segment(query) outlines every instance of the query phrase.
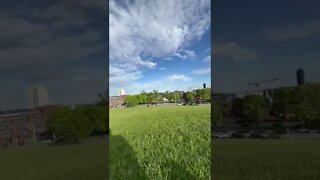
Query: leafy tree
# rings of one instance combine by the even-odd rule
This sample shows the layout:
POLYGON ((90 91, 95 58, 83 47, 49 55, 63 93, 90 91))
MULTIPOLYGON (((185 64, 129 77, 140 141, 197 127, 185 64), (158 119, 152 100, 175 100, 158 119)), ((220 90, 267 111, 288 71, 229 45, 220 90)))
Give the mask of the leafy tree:
POLYGON ((108 129, 107 130, 108 124, 108 116, 107 118, 108 113, 108 109, 102 106, 91 106, 93 107, 88 107, 84 110, 85 112, 85 116, 87 116, 93 125, 93 129, 94 129, 93 133, 96 134, 106 133, 108 129))
POLYGON ((207 89, 203 89, 203 99, 207 102, 211 102, 211 88, 205 88, 207 89))
POLYGON ((187 101, 190 103, 191 102, 193 102, 194 98, 194 92, 192 91, 188 91, 186 94, 187 101))
POLYGON ((139 101, 137 97, 136 96, 128 95, 130 96, 126 96, 125 101, 125 102, 128 108, 129 107, 133 107, 139 104, 139 101))
POLYGON ((90 136, 92 134, 94 127, 92 123, 85 113, 84 108, 75 108, 72 113, 71 120, 71 124, 69 124, 69 127, 72 133, 72 137, 76 143, 78 139, 86 138, 90 136))
POLYGON ((177 91, 176 91, 172 93, 172 97, 175 103, 177 102, 181 102, 181 94, 177 91))
POLYGON ((215 127, 218 123, 224 122, 223 121, 223 107, 217 102, 213 102, 212 107, 211 105, 212 113, 211 112, 212 122, 215 127))
POLYGON ((256 95, 248 95, 244 97, 243 102, 243 114, 247 120, 248 119, 249 121, 256 122, 258 126, 262 120, 264 115, 265 115, 264 108, 264 100, 262 96, 256 95))
POLYGON ((78 108, 72 109, 69 107, 61 107, 52 112, 49 117, 49 123, 48 121, 49 130, 57 136, 58 138, 66 140, 74 140, 76 143, 78 139, 85 138, 90 136, 93 130, 93 125, 89 118, 87 117, 85 113, 84 108, 78 108))
POLYGON ((232 106, 232 110, 231 110, 234 115, 238 117, 243 117, 244 105, 243 99, 241 98, 235 98, 234 100, 233 98, 232 106))
POLYGON ((72 111, 70 107, 61 107, 56 109, 49 115, 49 117, 48 126, 49 130, 53 133, 59 138, 64 139, 68 139, 72 138, 72 132, 70 131, 70 127, 69 127, 71 123, 70 123, 72 115, 72 111))
POLYGON ((275 112, 281 113, 285 117, 291 112, 293 107, 294 101, 296 101, 297 95, 295 93, 293 88, 278 88, 280 89, 276 89, 273 94, 273 108, 275 112))
POLYGON ((157 90, 153 90, 153 92, 154 102, 158 103, 160 99, 160 95, 158 91, 157 90))
POLYGON ((172 96, 170 92, 168 91, 167 90, 164 94, 164 97, 170 101, 172 100, 172 96))
POLYGON ((147 103, 147 99, 148 95, 144 90, 140 92, 141 98, 142 103, 143 102, 142 104, 146 104, 147 103))
POLYGON ((99 100, 97 104, 100 105, 107 106, 108 104, 108 102, 109 98, 108 100, 109 97, 107 89, 104 93, 99 93, 98 96, 99 100))
POLYGON ((293 107, 293 112, 296 116, 296 119, 303 121, 307 124, 311 126, 319 126, 320 128, 320 84, 306 84, 306 85, 299 87, 296 91, 297 96, 296 97, 297 101, 292 105, 293 107))

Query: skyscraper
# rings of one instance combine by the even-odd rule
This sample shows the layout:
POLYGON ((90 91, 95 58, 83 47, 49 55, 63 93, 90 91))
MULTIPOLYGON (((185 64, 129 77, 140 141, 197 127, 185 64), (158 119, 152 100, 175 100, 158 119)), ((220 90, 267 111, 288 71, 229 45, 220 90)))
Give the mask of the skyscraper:
POLYGON ((298 69, 296 73, 297 81, 298 86, 303 85, 305 80, 304 74, 304 70, 300 68, 301 69, 298 69))
POLYGON ((124 89, 120 89, 118 93, 119 96, 123 96, 126 95, 126 94, 124 89))
POLYGON ((37 86, 39 87, 33 87, 28 89, 27 96, 28 100, 27 98, 28 108, 34 109, 32 108, 44 106, 51 104, 49 102, 49 97, 48 92, 46 88, 42 86, 37 86))

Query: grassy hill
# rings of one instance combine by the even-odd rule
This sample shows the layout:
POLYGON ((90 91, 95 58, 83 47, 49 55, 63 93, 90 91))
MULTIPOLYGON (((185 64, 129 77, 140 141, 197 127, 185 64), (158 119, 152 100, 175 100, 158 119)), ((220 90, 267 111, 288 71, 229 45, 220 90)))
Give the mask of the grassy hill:
POLYGON ((111 130, 110 143, 110 169, 111 179, 155 179, 159 180, 164 179, 210 179, 210 168, 211 162, 210 157, 210 106, 194 106, 190 107, 184 106, 172 106, 170 107, 143 107, 119 109, 112 109, 110 112, 110 126, 111 130))
POLYGON ((107 147, 105 138, 92 138, 81 144, 50 146, 20 147, 9 149, 4 149, 0 150, 0 179, 7 180, 51 180, 68 180, 73 179, 82 180, 86 180, 90 179, 95 180, 103 180, 107 179, 107 147))
POLYGON ((320 144, 319 140, 296 140, 284 139, 270 140, 248 139, 222 139, 224 140, 214 139, 213 144, 213 149, 212 153, 213 159, 213 178, 219 180, 236 180, 240 179, 255 180, 302 180, 300 179, 317 180, 320 178, 320 144))

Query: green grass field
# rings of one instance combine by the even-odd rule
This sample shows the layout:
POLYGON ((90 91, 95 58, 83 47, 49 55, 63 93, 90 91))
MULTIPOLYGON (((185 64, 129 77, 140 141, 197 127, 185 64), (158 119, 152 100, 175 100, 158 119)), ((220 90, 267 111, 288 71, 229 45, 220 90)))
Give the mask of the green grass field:
POLYGON ((105 139, 101 138, 97 138, 92 141, 81 144, 73 145, 48 146, 26 147, 19 147, 11 149, 4 149, 0 150, 0 179, 3 180, 70 180, 74 179, 79 180, 107 180, 107 147, 105 139))
POLYGON ((211 164, 210 153, 210 106, 199 106, 193 107, 175 106, 169 107, 143 107, 119 109, 112 109, 110 112, 110 126, 111 130, 110 143, 110 179, 131 179, 135 180, 152 179, 158 180, 165 179, 169 179, 176 180, 181 179, 185 180, 190 179, 210 179, 210 168, 211 164))
POLYGON ((213 144, 213 149, 212 153, 213 159, 213 178, 219 180, 236 180, 240 179, 251 180, 318 180, 320 179, 320 140, 260 140, 238 139, 226 139, 220 140, 214 139, 213 144))

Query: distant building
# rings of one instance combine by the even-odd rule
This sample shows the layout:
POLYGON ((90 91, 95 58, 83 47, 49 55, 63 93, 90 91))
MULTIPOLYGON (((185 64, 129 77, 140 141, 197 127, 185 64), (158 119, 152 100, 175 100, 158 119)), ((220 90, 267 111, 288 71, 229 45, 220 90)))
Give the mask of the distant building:
POLYGON ((49 99, 49 95, 47 90, 46 88, 42 86, 37 86, 39 87, 33 87, 29 89, 28 88, 27 94, 27 98, 28 108, 33 109, 33 108, 45 106, 50 105, 49 99))
POLYGON ((109 108, 119 108, 124 106, 125 104, 125 99, 126 95, 121 95, 123 96, 115 96, 109 97, 109 108))
POLYGON ((119 89, 118 96, 122 96, 126 95, 125 90, 123 89, 119 89))
POLYGON ((296 73, 297 83, 298 86, 303 85, 305 83, 304 70, 300 68, 301 69, 298 69, 296 73))
POLYGON ((52 106, 48 106, 46 107, 42 107, 31 110, 25 111, 27 110, 16 111, 18 112, 12 112, 4 114, 0 114, 0 148, 3 147, 22 145, 29 144, 39 141, 45 138, 48 134, 48 129, 47 124, 49 113, 56 107, 52 106))

